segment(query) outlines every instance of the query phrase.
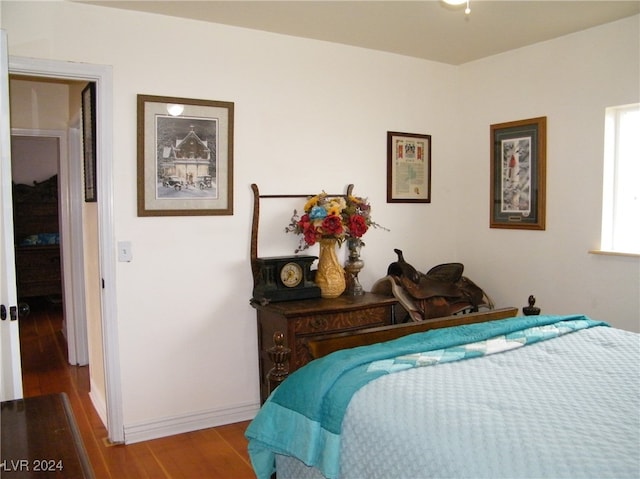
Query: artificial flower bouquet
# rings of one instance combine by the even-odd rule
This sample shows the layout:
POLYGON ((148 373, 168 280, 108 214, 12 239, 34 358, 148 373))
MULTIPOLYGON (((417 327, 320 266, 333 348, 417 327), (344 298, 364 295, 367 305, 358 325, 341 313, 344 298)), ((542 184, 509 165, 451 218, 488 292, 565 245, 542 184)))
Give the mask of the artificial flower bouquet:
POLYGON ((381 228, 377 223, 373 222, 370 215, 371 207, 366 198, 351 196, 352 195, 329 197, 327 193, 323 192, 308 199, 304 207, 304 212, 301 217, 295 209, 290 224, 285 228, 286 232, 302 235, 299 245, 295 252, 297 253, 315 244, 323 238, 335 238, 340 246, 345 240, 354 239, 360 239, 370 227, 381 228))

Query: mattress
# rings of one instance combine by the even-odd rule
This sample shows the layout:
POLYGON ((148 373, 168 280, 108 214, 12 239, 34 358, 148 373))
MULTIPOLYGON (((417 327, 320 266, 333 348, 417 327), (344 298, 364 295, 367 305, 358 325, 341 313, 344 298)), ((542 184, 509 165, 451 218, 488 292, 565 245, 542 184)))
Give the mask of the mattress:
MULTIPOLYGON (((640 472, 640 335, 600 325, 502 353, 427 367, 413 368, 380 377, 368 383, 353 395, 342 421, 339 475, 340 479, 438 478, 639 478, 640 472)), ((278 479, 323 478, 319 471, 293 458, 279 455, 276 459, 278 479)))

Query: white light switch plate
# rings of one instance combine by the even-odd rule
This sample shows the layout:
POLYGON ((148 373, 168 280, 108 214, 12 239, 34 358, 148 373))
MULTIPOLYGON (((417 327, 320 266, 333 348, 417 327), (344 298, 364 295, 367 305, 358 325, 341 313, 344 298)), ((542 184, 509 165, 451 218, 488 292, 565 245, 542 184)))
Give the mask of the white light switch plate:
POLYGON ((119 241, 118 244, 118 262, 132 262, 132 256, 131 241, 119 241))

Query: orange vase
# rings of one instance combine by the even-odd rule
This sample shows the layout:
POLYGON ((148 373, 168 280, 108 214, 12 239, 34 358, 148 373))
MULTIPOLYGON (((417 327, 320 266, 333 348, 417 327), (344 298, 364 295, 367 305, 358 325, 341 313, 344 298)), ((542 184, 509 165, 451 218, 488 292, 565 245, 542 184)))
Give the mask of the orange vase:
POLYGON ((320 240, 320 250, 319 254, 318 267, 315 278, 315 282, 320 288, 322 298, 335 298, 341 295, 346 288, 345 272, 338 260, 336 251, 337 249, 337 240, 334 238, 324 238, 320 240))

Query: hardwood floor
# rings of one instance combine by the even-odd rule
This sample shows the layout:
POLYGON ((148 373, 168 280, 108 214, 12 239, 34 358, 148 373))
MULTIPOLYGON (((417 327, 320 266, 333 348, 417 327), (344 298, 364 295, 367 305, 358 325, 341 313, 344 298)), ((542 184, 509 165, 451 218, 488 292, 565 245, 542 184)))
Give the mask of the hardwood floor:
POLYGON ((63 392, 67 393, 81 434, 97 479, 172 479, 211 478, 232 479, 255 478, 248 456, 244 434, 248 421, 129 445, 112 445, 108 443, 106 431, 89 398, 89 366, 81 367, 68 365, 66 343, 62 331, 61 306, 44 302, 30 302, 32 313, 20 321, 24 393, 25 397, 63 392))

